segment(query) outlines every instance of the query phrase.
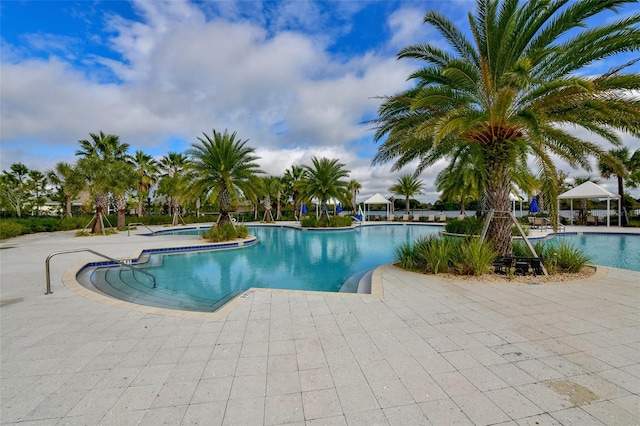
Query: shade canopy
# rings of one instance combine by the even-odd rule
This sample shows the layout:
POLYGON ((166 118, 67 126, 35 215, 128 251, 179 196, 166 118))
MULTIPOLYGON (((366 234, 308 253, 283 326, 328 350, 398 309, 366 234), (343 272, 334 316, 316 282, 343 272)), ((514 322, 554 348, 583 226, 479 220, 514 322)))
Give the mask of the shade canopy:
POLYGON ((365 201, 364 200, 364 204, 391 204, 391 201, 385 198, 385 197, 378 193, 377 193, 371 197, 365 201))
MULTIPOLYGON (((571 203, 573 199, 607 199, 607 226, 610 226, 609 220, 610 216, 610 200, 613 199, 619 200, 619 196, 590 181, 588 181, 558 196, 558 200, 563 199, 571 199, 571 203)), ((620 212, 621 207, 619 202, 618 204, 618 225, 620 226, 621 217, 620 212)), ((573 204, 571 204, 571 224, 573 224, 573 204)))
POLYGON ((593 182, 588 181, 558 196, 559 199, 617 199, 620 197, 593 182))

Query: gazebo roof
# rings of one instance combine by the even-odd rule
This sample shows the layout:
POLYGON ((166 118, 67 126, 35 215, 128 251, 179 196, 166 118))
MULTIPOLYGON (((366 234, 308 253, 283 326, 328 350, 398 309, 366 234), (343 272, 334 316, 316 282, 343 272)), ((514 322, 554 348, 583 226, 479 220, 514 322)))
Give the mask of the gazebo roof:
POLYGON ((603 199, 605 198, 610 199, 612 198, 617 199, 620 197, 618 195, 614 194, 602 187, 590 181, 588 181, 558 196, 559 199, 603 199))
POLYGON ((364 204, 391 204, 391 202, 380 194, 378 193, 377 193, 365 201, 364 200, 364 204))

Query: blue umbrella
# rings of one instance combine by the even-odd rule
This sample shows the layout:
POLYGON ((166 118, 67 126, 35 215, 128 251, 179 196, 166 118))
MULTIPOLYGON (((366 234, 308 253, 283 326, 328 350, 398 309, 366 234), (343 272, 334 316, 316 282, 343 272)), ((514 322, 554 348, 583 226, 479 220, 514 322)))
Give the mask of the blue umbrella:
POLYGON ((305 203, 303 203, 302 206, 301 210, 302 214, 306 214, 307 212, 307 207, 305 203))
POLYGON ((342 208, 341 203, 338 203, 337 210, 338 213, 341 213, 342 212, 342 208))
POLYGON ((538 213, 539 211, 539 209, 536 198, 533 198, 530 203, 529 209, 529 213, 538 213))

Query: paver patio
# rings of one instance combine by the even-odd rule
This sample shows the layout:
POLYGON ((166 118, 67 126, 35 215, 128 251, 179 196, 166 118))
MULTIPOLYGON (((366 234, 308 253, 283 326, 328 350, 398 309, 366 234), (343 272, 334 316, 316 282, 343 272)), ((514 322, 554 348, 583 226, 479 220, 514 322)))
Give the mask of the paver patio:
MULTIPOLYGON (((557 284, 488 284, 412 274, 387 265, 382 269, 383 298, 262 291, 250 293, 223 317, 182 317, 147 313, 97 302, 70 291, 61 283, 62 274, 76 264, 96 259, 87 253, 64 255, 52 259, 52 294, 45 296, 44 259, 54 251, 85 246, 115 257, 127 257, 140 248, 166 243, 152 238, 122 234, 107 237, 73 238, 73 232, 24 236, 3 242, 0 251, 1 423, 43 425, 214 424, 233 425, 449 425, 453 424, 570 425, 640 425, 640 272, 604 268, 586 281, 557 284)), ((175 243, 190 241, 185 237, 174 237, 175 243)))

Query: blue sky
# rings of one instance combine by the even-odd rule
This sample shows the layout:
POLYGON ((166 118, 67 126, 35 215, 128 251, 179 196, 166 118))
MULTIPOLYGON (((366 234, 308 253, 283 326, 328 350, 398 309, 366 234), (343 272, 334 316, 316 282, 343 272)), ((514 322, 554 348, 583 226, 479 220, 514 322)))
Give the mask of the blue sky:
MULTIPOLYGON (((100 131, 116 134, 133 147, 159 157, 170 151, 185 151, 205 131, 229 129, 256 148, 264 171, 279 176, 291 165, 308 164, 313 156, 339 158, 363 185, 362 198, 377 192, 386 195, 400 173, 414 172, 409 166, 398 173, 390 173, 389 167, 369 166, 377 147, 372 141, 372 131, 362 122, 374 116, 380 101, 375 96, 392 94, 409 86, 406 77, 416 68, 414 63, 394 59, 400 48, 418 42, 440 42, 433 30, 421 23, 426 11, 436 9, 466 29, 466 16, 476 2, 464 0, 416 1, 190 1, 182 0, 160 1, 57 1, 5 0, 0 3, 1 56, 0 169, 6 169, 14 162, 22 162, 32 169, 46 170, 59 161, 73 162, 78 140, 100 131)), ((422 199, 434 202, 438 197, 432 182, 443 163, 423 173, 426 189, 422 199)), ((594 64, 586 71, 598 74, 625 60, 616 57, 610 62, 594 64)), ((625 136, 625 143, 633 149, 640 148, 639 140, 625 136)), ((630 13, 634 7, 627 7, 621 12, 630 13)))

